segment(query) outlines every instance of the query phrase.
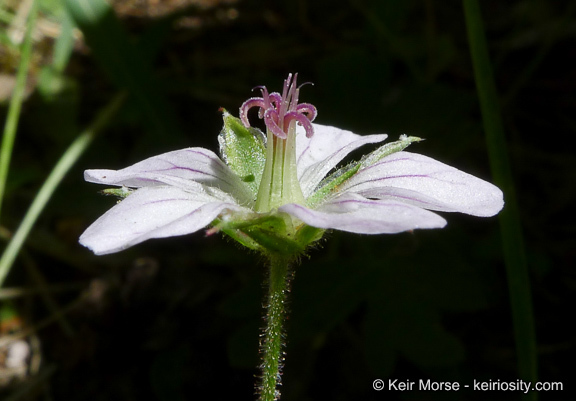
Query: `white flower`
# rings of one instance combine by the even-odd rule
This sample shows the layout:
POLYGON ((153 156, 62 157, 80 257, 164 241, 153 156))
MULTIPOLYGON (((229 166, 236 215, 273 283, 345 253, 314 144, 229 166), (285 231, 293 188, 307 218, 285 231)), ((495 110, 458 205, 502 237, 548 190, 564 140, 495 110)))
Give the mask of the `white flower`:
MULTIPOLYGON (((220 138, 224 161, 210 150, 199 148, 184 149, 155 156, 121 170, 86 170, 85 179, 90 182, 134 189, 128 196, 103 215, 82 234, 79 242, 98 254, 114 253, 149 239, 190 234, 212 224, 229 234, 235 230, 251 239, 241 242, 254 248, 264 243, 242 227, 256 227, 267 219, 280 217, 288 222, 285 236, 292 237, 305 226, 318 228, 320 233, 326 228, 366 234, 396 233, 408 230, 445 227, 446 222, 443 217, 431 211, 458 212, 484 217, 496 215, 503 207, 503 193, 494 185, 428 157, 401 150, 419 138, 403 137, 398 141, 381 147, 359 161, 329 174, 349 153, 366 144, 379 143, 386 139, 386 135, 361 136, 338 128, 311 123, 317 112, 310 104, 297 104, 298 88, 290 76, 285 83, 283 94, 269 94, 263 89, 263 98, 249 99, 241 110, 242 123, 247 127, 246 111, 253 106, 259 107, 268 129, 268 140, 256 129, 243 127, 239 120, 224 112, 224 128, 220 138)), ((319 236, 312 236, 307 241, 317 240, 319 236)))

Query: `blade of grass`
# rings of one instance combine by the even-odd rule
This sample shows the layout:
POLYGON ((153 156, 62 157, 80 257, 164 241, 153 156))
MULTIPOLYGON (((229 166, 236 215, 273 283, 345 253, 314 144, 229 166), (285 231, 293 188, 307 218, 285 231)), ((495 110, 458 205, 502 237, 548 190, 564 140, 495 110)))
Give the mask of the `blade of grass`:
POLYGON ((8 34, 14 44, 15 43, 20 44, 23 40, 23 36, 21 27, 29 27, 29 17, 35 14, 39 1, 33 0, 23 0, 19 2, 13 19, 12 20, 8 29, 8 34))
POLYGON ((86 149, 95 137, 108 123, 124 102, 125 97, 125 93, 120 93, 98 114, 91 126, 81 133, 65 152, 60 159, 46 180, 36 196, 20 225, 11 240, 0 259, 0 289, 20 249, 34 224, 55 190, 66 174, 86 149))
MULTIPOLYGON (((491 169, 495 184, 501 188, 505 195, 506 206, 499 216, 500 228, 512 310, 518 365, 519 378, 533 383, 537 381, 537 367, 536 344, 530 285, 524 249, 524 243, 514 185, 507 150, 498 97, 492 71, 478 0, 463 0, 464 9, 471 54, 487 144, 491 169)), ((538 392, 530 392, 522 397, 526 400, 537 400, 538 392)))
POLYGON ((2 140, 2 145, 0 151, 0 217, 1 211, 12 152, 13 150, 22 103, 24 99, 26 80, 29 68, 32 49, 32 34, 35 24, 37 13, 37 5, 38 1, 34 1, 30 10, 23 44, 21 49, 21 57, 17 72, 15 88, 10 101, 7 117, 2 140))

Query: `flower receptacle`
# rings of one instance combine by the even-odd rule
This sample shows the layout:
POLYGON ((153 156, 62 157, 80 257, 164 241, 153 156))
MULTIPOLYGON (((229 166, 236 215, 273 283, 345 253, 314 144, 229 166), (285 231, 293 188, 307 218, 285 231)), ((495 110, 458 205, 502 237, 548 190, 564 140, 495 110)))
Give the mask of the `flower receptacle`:
POLYGON ((266 214, 261 214, 251 220, 227 221, 221 219, 215 222, 212 230, 221 231, 242 245, 259 252, 266 254, 274 253, 280 255, 297 257, 305 252, 308 247, 322 238, 325 230, 307 225, 299 221, 286 213, 274 211, 266 214))

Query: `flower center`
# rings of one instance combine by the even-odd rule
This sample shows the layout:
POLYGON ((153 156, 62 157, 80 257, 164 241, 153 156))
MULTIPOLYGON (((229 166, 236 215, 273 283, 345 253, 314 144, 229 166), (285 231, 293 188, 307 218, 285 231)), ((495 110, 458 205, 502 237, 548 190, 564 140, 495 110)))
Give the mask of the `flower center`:
POLYGON ((299 88, 297 84, 297 74, 290 74, 285 81, 282 94, 275 92, 269 94, 265 86, 259 87, 263 96, 251 98, 244 102, 240 109, 240 118, 246 127, 250 126, 247 115, 249 110, 254 107, 258 107, 258 117, 263 119, 267 128, 267 153, 265 166, 257 197, 255 208, 256 212, 268 212, 285 204, 290 203, 304 204, 305 200, 297 177, 296 162, 296 124, 303 125, 307 137, 314 135, 312 123, 317 114, 316 108, 312 105, 307 103, 298 104, 299 88))

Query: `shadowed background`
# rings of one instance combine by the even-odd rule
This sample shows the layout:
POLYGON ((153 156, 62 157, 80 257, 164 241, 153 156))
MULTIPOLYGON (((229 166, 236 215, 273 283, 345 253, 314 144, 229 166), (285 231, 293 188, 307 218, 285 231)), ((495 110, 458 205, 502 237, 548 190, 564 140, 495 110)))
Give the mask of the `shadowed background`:
MULTIPOLYGON (((301 89, 300 99, 318 107, 318 122, 362 134, 387 133, 394 141, 401 133, 426 138, 408 150, 428 155, 491 182, 491 178, 462 5, 459 1, 394 0, 261 2, 253 0, 203 1, 111 1, 112 9, 99 0, 96 14, 82 14, 82 1, 42 1, 29 81, 2 211, 3 248, 7 236, 14 231, 48 172, 72 140, 119 91, 128 91, 127 101, 68 174, 41 215, 4 287, 73 284, 75 288, 46 298, 29 296, 1 300, 19 317, 21 327, 32 327, 63 308, 65 317, 35 332, 45 376, 33 384, 15 381, 2 390, 6 396, 23 387, 33 389, 19 399, 42 400, 134 400, 253 399, 265 273, 260 259, 218 235, 207 237, 201 232, 184 237, 152 240, 115 255, 96 257, 76 242, 83 230, 117 201, 97 194, 102 188, 82 181, 82 171, 88 168, 122 168, 152 155, 193 145, 217 150, 222 106, 234 114, 257 84, 278 92, 288 72, 298 72, 300 82, 312 82, 301 89), (65 32, 67 9, 81 29, 74 32, 73 51, 61 72, 51 64, 58 37, 65 32)), ((287 359, 283 377, 282 400, 485 400, 486 392, 376 392, 371 388, 373 379, 458 381, 469 385, 474 380, 518 380, 512 321, 497 218, 484 219, 444 213, 449 225, 442 230, 371 236, 332 232, 297 267, 289 307, 287 359)), ((540 381, 563 381, 564 391, 540 393, 541 400, 571 400, 576 396, 571 384, 576 346, 575 330, 569 328, 576 286, 574 222, 568 218, 574 201, 575 151, 567 143, 575 128, 575 2, 518 1, 511 3, 489 0, 480 2, 499 95, 525 238, 533 297, 540 381)), ((18 52, 2 41, 0 47, 1 82, 9 86, 18 64, 18 52)), ((490 399, 519 400, 519 393, 489 392, 490 399)), ((3 11, 15 13, 20 2, 3 1, 3 11)), ((11 33, 8 17, 2 20, 3 37, 11 33)), ((7 94, 1 101, 0 117, 6 115, 7 94)))

